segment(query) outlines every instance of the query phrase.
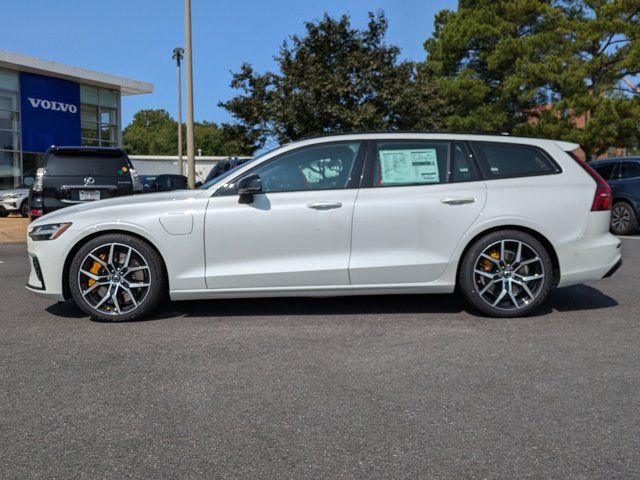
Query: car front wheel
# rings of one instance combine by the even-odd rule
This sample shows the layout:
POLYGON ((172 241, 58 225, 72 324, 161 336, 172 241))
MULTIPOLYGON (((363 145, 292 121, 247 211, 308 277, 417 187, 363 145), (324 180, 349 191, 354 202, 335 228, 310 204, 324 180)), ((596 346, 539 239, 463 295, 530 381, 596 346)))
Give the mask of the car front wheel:
POLYGON ((538 308, 545 300, 551 287, 553 267, 549 253, 537 239, 526 233, 515 230, 505 230, 491 233, 479 239, 470 247, 462 261, 459 273, 458 283, 461 291, 467 301, 479 311, 494 317, 515 317, 526 316, 538 308))
POLYGON ((91 239, 79 249, 72 260, 69 275, 69 286, 75 303, 86 313, 95 319, 107 321, 127 321, 139 319, 151 312, 159 303, 166 291, 167 282, 161 257, 155 249, 139 238, 123 234, 108 234, 91 239))

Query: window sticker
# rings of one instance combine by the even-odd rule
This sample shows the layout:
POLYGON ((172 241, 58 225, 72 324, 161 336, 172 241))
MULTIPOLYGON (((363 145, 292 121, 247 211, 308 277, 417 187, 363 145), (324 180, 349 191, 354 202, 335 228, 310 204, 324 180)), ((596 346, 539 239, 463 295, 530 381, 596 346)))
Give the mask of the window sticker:
POLYGON ((436 148, 427 148, 423 149, 389 150, 380 150, 379 154, 382 184, 386 185, 401 184, 422 184, 439 183, 440 179, 436 152, 436 148))

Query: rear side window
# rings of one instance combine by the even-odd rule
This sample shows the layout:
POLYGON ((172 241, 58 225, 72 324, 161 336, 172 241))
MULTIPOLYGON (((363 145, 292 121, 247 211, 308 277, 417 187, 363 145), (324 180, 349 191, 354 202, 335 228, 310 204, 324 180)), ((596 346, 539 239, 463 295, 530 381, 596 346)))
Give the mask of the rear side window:
POLYGON ((503 143, 481 142, 473 142, 473 146, 484 174, 489 179, 520 177, 553 174, 560 171, 558 167, 542 149, 532 146, 503 143))
POLYGON ((592 167, 597 171, 599 175, 603 177, 603 179, 608 180, 612 178, 616 165, 616 163, 604 163, 602 164, 591 164, 592 167))
POLYGON ((620 166, 620 179, 627 179, 636 178, 640 177, 640 162, 622 162, 620 166))
POLYGON ((449 142, 425 141, 391 141, 387 142, 378 142, 373 175, 373 187, 420 185, 446 183, 448 175, 449 149, 449 142))
POLYGON ((126 157, 121 154, 106 155, 103 153, 99 154, 84 153, 80 155, 68 155, 57 153, 48 156, 46 161, 45 168, 47 175, 58 176, 121 176, 128 173, 130 167, 126 157))
POLYGON ((450 181, 455 183, 473 181, 478 179, 475 166, 470 153, 464 144, 456 141, 453 148, 453 154, 452 165, 450 171, 450 181))

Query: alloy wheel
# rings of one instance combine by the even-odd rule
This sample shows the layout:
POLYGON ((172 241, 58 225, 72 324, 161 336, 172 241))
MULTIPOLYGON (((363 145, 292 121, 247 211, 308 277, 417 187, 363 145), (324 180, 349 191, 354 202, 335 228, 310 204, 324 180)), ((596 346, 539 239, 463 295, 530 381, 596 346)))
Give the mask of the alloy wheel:
POLYGON ((611 224, 614 231, 618 232, 622 232, 627 230, 631 222, 631 213, 627 207, 620 205, 614 206, 611 216, 611 224))
POLYGON ((506 239, 494 243, 485 248, 476 259, 474 265, 474 284, 480 298, 491 307, 508 311, 518 310, 526 307, 537 298, 543 286, 543 280, 546 274, 544 264, 540 256, 532 246, 520 240, 506 239))
POLYGON ((80 265, 77 278, 79 290, 84 300, 93 310, 106 315, 121 315, 132 311, 145 301, 151 285, 151 279, 149 263, 140 252, 131 246, 119 243, 107 243, 99 246, 86 255, 80 265))

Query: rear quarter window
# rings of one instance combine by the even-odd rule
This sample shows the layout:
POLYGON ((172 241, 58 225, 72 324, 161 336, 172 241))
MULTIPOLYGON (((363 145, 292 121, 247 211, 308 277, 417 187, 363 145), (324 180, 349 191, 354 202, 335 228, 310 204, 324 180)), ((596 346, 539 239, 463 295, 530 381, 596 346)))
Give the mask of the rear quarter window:
POLYGON ((546 152, 535 146, 503 143, 481 142, 473 142, 473 148, 478 158, 482 171, 486 178, 491 179, 521 177, 554 174, 560 172, 559 168, 546 152))
POLYGON ((66 155, 57 153, 48 156, 45 166, 46 174, 53 176, 84 176, 88 175, 93 176, 121 176, 129 172, 130 165, 126 157, 121 154, 107 155, 103 154, 97 155, 88 154, 76 155, 66 155))

